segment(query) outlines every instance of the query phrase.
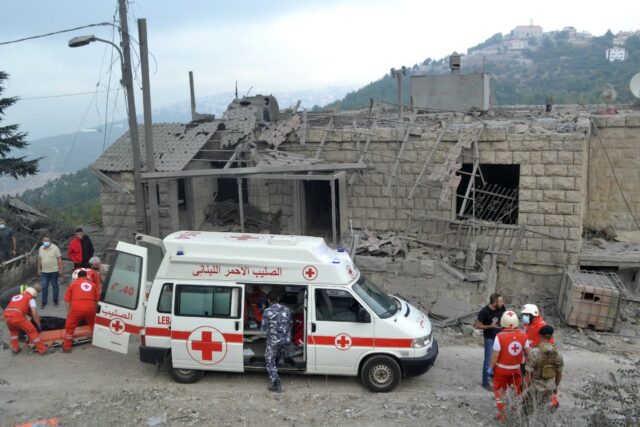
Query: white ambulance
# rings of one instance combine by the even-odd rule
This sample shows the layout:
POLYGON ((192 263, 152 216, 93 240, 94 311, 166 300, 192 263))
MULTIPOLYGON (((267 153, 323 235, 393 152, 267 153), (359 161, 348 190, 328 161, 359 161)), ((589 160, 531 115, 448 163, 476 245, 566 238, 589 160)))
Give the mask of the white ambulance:
POLYGON ((176 381, 186 383, 196 382, 207 371, 224 371, 239 372, 265 370, 265 336, 260 328, 261 310, 265 305, 264 294, 276 292, 291 310, 293 321, 293 339, 286 358, 278 363, 279 372, 359 376, 373 392, 391 391, 403 377, 423 374, 434 364, 439 350, 427 315, 399 297, 387 295, 361 275, 346 252, 329 248, 321 238, 294 236, 183 231, 174 233, 162 240, 143 235, 136 235, 136 245, 118 242, 108 277, 102 289, 93 338, 95 346, 127 354, 132 334, 141 334, 140 357, 141 362, 163 364, 176 381))

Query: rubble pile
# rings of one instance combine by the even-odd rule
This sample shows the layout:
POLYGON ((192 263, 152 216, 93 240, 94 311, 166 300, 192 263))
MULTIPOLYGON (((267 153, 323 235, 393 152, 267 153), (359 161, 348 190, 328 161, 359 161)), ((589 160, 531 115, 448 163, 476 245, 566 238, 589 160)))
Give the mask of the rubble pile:
MULTIPOLYGON (((204 211, 207 222, 211 231, 240 231, 240 211, 239 204, 232 200, 226 200, 221 202, 214 201, 207 206, 204 211)), ((245 232, 273 234, 280 234, 282 227, 281 222, 282 210, 275 213, 266 213, 251 205, 243 204, 243 211, 245 232)))
POLYGON ((17 243, 18 254, 27 253, 34 250, 40 242, 43 234, 48 233, 51 237, 52 241, 62 249, 71 238, 74 232, 73 227, 57 219, 49 217, 18 199, 14 198, 6 198, 0 202, 0 217, 5 219, 7 223, 14 231, 17 243))

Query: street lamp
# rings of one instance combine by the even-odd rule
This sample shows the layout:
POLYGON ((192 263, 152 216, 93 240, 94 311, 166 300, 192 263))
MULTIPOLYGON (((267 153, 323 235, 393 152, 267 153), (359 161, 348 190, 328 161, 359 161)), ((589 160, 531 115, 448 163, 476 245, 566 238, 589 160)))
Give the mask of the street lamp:
MULTIPOLYGON (((115 48, 119 55, 122 74, 122 85, 124 86, 127 100, 128 110, 129 135, 131 139, 136 210, 138 231, 147 232, 144 191, 141 180, 141 171, 140 148, 138 134, 132 73, 131 68, 130 57, 124 55, 120 47, 110 41, 96 37, 95 35, 87 35, 71 38, 67 45, 72 48, 81 47, 97 41, 108 44, 115 48)), ((125 47, 125 52, 128 53, 128 43, 125 47)))

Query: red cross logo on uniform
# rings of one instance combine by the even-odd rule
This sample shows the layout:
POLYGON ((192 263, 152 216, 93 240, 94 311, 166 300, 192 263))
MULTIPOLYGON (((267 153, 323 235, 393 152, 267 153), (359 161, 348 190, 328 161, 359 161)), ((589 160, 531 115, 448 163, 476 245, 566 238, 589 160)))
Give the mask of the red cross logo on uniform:
POLYGON ((307 280, 312 280, 316 279, 318 275, 318 271, 316 267, 311 265, 304 267, 303 272, 303 277, 307 280))
POLYGON ((213 327, 203 326, 192 331, 187 340, 187 350, 189 354, 196 362, 207 365, 214 365, 220 362, 225 358, 227 351, 227 344, 222 333, 213 327))
POLYGON ((22 300, 23 296, 20 294, 18 295, 16 295, 11 298, 11 301, 16 302, 22 300))
POLYGON ((518 356, 522 351, 522 345, 519 341, 515 341, 508 345, 508 352, 513 356, 518 356))
POLYGON ((233 235, 235 236, 230 236, 226 238, 230 240, 242 241, 257 240, 261 240, 262 238, 257 236, 247 235, 233 235))
POLYGON ((342 333, 342 334, 337 335, 334 342, 335 347, 339 350, 348 350, 352 345, 352 341, 351 337, 347 334, 342 333))
POLYGON ((92 285, 91 284, 87 282, 83 282, 80 286, 80 287, 83 291, 87 292, 91 291, 92 287, 92 285))
POLYGON ((125 324, 119 319, 112 319, 109 325, 110 330, 113 334, 118 335, 120 335, 125 332, 125 324))

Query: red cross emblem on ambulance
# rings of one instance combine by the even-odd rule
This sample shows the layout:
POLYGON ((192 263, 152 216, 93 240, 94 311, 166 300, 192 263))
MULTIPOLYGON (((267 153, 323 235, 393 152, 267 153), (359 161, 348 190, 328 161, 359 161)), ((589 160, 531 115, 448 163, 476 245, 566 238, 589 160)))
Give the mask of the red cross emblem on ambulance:
POLYGON ((356 274, 356 272, 355 268, 351 265, 347 265, 346 269, 348 274, 350 278, 355 278, 356 274))
POLYGON ((342 351, 344 350, 348 350, 352 345, 352 339, 348 334, 342 333, 338 335, 337 335, 335 339, 334 344, 337 349, 342 351))
POLYGON ((302 271, 303 276, 305 279, 310 281, 316 279, 318 275, 318 271, 316 267, 311 265, 304 267, 302 271))
POLYGON ((513 356, 517 356, 521 354, 522 350, 522 346, 519 342, 515 341, 510 344, 509 343, 508 350, 509 354, 513 356))
POLYGON ((116 335, 120 335, 124 333, 125 331, 125 324, 119 319, 112 319, 109 325, 109 328, 112 333, 116 335))
POLYGON ((229 240, 244 241, 260 240, 263 238, 259 236, 247 235, 232 235, 234 236, 229 236, 225 238, 229 240))
POLYGON ((206 326, 202 326, 192 331, 188 338, 186 343, 188 352, 192 359, 199 363, 207 365, 214 365, 221 362, 225 358, 227 351, 227 343, 222 333, 218 330, 212 327, 206 326))

